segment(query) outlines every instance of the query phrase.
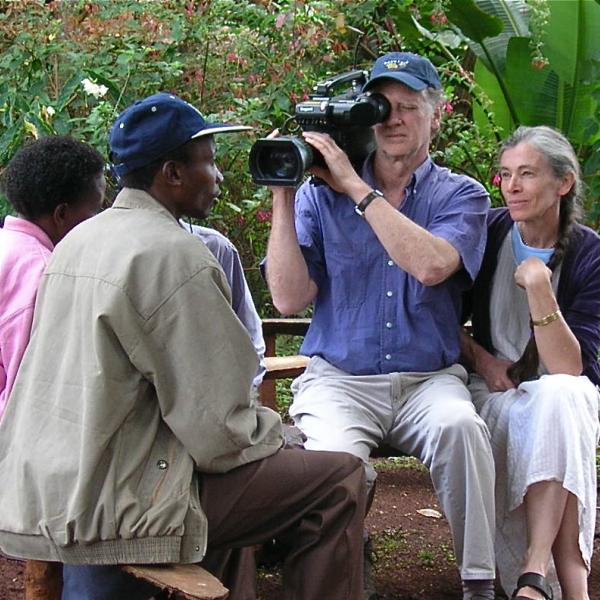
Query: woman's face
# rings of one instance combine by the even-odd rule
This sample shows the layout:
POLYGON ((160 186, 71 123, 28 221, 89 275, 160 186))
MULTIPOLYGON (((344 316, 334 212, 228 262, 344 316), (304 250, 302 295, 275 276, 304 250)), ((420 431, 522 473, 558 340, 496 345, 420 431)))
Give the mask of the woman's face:
POLYGON ((524 142, 504 151, 501 157, 500 164, 501 190, 507 206, 514 221, 546 221, 550 224, 557 222, 560 210, 560 198, 570 190, 574 183, 574 173, 569 173, 563 178, 557 178, 546 157, 529 144, 524 142))

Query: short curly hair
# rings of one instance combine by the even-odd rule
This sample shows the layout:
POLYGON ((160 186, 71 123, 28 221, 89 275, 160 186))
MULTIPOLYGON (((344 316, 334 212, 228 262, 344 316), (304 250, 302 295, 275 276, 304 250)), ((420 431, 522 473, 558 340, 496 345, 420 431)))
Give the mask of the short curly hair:
POLYGON ((63 203, 75 204, 92 190, 97 177, 102 174, 105 162, 101 154, 92 147, 69 136, 48 136, 28 143, 16 153, 4 171, 1 184, 4 193, 16 211, 26 219, 33 220, 52 213, 57 206, 63 203))

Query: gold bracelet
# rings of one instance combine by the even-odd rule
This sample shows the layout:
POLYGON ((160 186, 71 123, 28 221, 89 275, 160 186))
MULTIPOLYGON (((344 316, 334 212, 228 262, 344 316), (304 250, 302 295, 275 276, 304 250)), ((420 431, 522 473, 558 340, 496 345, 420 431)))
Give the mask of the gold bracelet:
POLYGON ((557 320, 561 317, 561 312, 559 308, 553 312, 545 316, 539 320, 531 320, 532 325, 540 327, 545 326, 557 320))

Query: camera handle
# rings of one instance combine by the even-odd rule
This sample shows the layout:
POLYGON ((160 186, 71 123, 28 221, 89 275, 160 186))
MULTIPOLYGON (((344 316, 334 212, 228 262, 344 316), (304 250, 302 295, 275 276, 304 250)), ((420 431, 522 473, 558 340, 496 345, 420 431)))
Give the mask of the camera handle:
POLYGON ((323 97, 329 97, 332 95, 334 88, 336 88, 344 83, 353 82, 353 87, 359 85, 361 90, 367 80, 368 72, 363 70, 356 70, 344 73, 335 76, 327 80, 319 82, 313 88, 316 96, 323 97))

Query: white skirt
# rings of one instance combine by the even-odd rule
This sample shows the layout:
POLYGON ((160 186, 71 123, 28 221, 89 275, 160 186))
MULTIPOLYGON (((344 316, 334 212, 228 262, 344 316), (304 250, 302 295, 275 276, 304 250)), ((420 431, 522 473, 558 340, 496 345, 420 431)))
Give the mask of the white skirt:
MULTIPOLYGON (((529 486, 540 481, 557 481, 578 498, 579 546, 583 559, 589 571, 593 545, 596 511, 596 449, 599 431, 598 415, 600 394, 588 378, 558 374, 542 376, 539 380, 522 383, 517 389, 490 394, 484 380, 474 374, 469 385, 475 406, 490 430, 496 468, 496 560, 501 584, 509 598, 515 588, 527 546, 527 526, 523 500, 529 486)), ((555 600, 562 598, 553 565, 548 574, 555 600)))

